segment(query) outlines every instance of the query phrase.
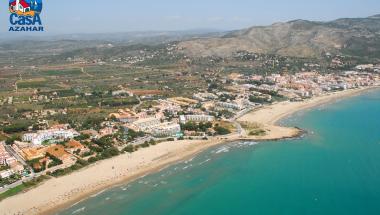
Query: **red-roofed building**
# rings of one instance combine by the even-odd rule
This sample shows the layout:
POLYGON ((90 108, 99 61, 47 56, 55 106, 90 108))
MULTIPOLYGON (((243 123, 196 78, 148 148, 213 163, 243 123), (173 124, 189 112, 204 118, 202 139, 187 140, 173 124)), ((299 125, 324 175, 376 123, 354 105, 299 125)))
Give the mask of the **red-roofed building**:
POLYGON ((11 3, 10 2, 10 6, 11 10, 17 12, 15 11, 20 11, 24 13, 29 12, 31 9, 29 4, 24 0, 16 0, 11 3))
POLYGON ((77 151, 79 150, 79 154, 82 154, 86 152, 90 151, 88 148, 83 145, 78 141, 74 140, 70 140, 69 142, 64 145, 67 147, 66 150, 67 151, 72 154, 73 154, 77 151))

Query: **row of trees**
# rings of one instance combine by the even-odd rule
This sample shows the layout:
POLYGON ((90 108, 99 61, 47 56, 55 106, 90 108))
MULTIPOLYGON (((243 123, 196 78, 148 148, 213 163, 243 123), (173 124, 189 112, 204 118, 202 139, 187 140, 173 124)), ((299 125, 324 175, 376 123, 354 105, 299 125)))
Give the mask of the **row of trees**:
POLYGON ((32 125, 32 123, 27 121, 23 121, 21 122, 17 122, 13 124, 6 126, 3 127, 3 130, 4 132, 9 134, 23 132, 28 130, 28 127, 32 125))
POLYGON ((191 121, 181 124, 181 129, 184 130, 193 131, 202 132, 206 132, 207 130, 208 129, 213 127, 212 123, 210 122, 203 123, 203 122, 198 123, 191 121))

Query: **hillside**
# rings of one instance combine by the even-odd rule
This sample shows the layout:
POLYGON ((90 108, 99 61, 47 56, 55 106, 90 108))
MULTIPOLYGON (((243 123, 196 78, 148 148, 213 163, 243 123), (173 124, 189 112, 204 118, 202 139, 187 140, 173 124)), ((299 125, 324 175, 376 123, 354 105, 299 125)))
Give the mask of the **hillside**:
POLYGON ((258 53, 275 54, 300 57, 318 57, 325 52, 340 53, 358 56, 366 56, 372 58, 376 58, 380 57, 380 14, 366 18, 348 18, 340 19, 329 22, 318 22, 302 20, 296 20, 283 23, 277 23, 267 26, 252 27, 247 29, 230 32, 221 37, 216 37, 184 41, 179 44, 179 49, 186 54, 192 56, 219 56, 224 57, 229 56, 238 51, 246 51, 258 53))

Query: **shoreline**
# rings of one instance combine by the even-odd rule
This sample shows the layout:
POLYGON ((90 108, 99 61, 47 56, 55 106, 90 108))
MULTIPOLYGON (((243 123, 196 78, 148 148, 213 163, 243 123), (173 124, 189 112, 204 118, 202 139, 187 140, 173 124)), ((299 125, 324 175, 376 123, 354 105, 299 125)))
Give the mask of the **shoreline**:
POLYGON ((290 101, 281 102, 255 110, 244 115, 237 119, 238 122, 253 122, 261 125, 263 129, 267 131, 267 134, 260 136, 250 136, 241 139, 253 140, 258 141, 274 140, 278 140, 298 137, 306 132, 300 128, 294 127, 286 127, 278 125, 279 121, 287 117, 292 115, 297 112, 302 111, 346 98, 362 94, 363 93, 380 88, 379 86, 372 86, 363 88, 353 89, 331 93, 317 97, 308 100, 297 102, 288 102, 290 101))
POLYGON ((280 120, 297 112, 356 95, 378 88, 378 86, 342 91, 321 96, 300 102, 280 102, 248 113, 237 119, 238 122, 245 121, 260 123, 268 133, 263 136, 246 136, 242 137, 238 134, 234 134, 221 138, 211 138, 207 141, 203 140, 189 140, 170 142, 164 142, 154 146, 140 150, 131 154, 126 153, 110 159, 100 161, 83 169, 65 176, 51 179, 28 191, 8 198, 0 202, 1 214, 54 214, 90 197, 113 187, 129 183, 143 176, 157 172, 171 165, 196 155, 211 147, 230 142, 241 140, 263 141, 270 140, 278 140, 300 136, 302 130, 298 128, 281 127, 277 124, 280 120), (101 169, 104 171, 97 171, 101 169))

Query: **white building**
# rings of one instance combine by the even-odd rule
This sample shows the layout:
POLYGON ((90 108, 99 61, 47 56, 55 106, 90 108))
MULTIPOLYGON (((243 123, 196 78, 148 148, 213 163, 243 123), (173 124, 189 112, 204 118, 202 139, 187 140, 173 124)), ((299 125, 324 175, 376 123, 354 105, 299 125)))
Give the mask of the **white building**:
POLYGON ((113 91, 112 94, 112 96, 126 95, 131 96, 130 92, 126 90, 116 90, 118 91, 113 91))
POLYGON ((2 179, 7 178, 8 178, 14 174, 13 170, 9 169, 7 170, 1 171, 0 174, 0 178, 4 178, 2 179))
POLYGON ((30 142, 35 145, 41 145, 44 141, 56 139, 71 139, 77 136, 80 136, 78 132, 72 129, 49 129, 47 130, 43 130, 36 133, 27 133, 23 135, 22 140, 26 142, 30 142))
POLYGON ((219 107, 229 109, 237 110, 241 110, 242 108, 241 106, 235 103, 223 102, 218 102, 215 104, 219 107))
POLYGON ((370 70, 374 68, 374 65, 372 64, 365 64, 361 65, 357 65, 355 68, 358 70, 365 70, 370 69, 370 70))
POLYGON ((189 121, 198 122, 211 122, 215 120, 214 116, 206 115, 181 115, 180 117, 180 121, 181 123, 185 123, 189 121))
POLYGON ((7 165, 7 159, 11 158, 10 157, 9 153, 6 150, 4 144, 5 144, 4 142, 0 142, 0 165, 7 165))
POLYGON ((160 119, 152 117, 150 118, 148 118, 140 119, 132 123, 135 127, 136 127, 141 131, 146 131, 158 126, 161 122, 160 119))
POLYGON ((151 132, 153 136, 162 137, 176 136, 177 134, 181 132, 181 129, 179 124, 167 122, 168 123, 163 123, 158 126, 154 128, 153 128, 151 132))
POLYGON ((198 94, 194 94, 193 97, 195 99, 201 101, 213 100, 218 98, 219 97, 214 94, 210 93, 196 93, 198 94))

